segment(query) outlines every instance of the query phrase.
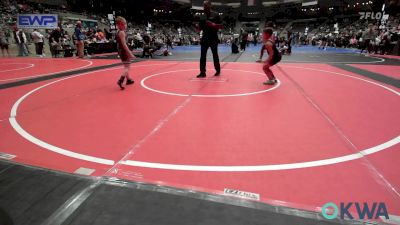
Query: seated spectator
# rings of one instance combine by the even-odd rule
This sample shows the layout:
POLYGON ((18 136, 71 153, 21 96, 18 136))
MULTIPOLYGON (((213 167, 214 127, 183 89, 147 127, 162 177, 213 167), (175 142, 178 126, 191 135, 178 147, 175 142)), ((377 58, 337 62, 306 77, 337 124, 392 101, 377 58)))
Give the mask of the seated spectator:
POLYGON ((146 36, 143 36, 143 49, 142 58, 146 56, 148 56, 152 58, 153 58, 153 57, 152 53, 153 55, 154 50, 151 45, 151 39, 148 35, 144 35, 146 36))
POLYGON ((105 34, 99 29, 98 29, 95 35, 96 41, 96 42, 100 43, 104 43, 106 40, 105 34))

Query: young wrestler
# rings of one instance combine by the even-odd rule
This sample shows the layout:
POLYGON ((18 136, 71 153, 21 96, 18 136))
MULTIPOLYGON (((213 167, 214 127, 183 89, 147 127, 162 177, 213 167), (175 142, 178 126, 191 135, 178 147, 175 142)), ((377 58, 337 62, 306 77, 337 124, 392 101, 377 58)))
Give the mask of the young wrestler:
POLYGON ((126 84, 126 85, 130 85, 134 83, 134 81, 130 78, 129 73, 130 64, 130 60, 135 57, 129 49, 126 43, 126 35, 125 31, 127 27, 127 25, 126 20, 122 17, 117 17, 116 19, 116 23, 118 30, 116 37, 118 52, 119 56, 121 60, 124 65, 124 69, 122 74, 120 78, 117 83, 121 89, 121 90, 125 90, 124 89, 123 83, 125 78, 127 79, 126 84))
MULTIPOLYGON (((255 61, 258 62, 262 62, 262 57, 263 59, 264 52, 266 49, 265 50, 265 45, 263 44, 260 52, 260 56, 258 60, 255 61)), ((268 21, 266 24, 266 25, 265 29, 269 29, 267 28, 273 29, 273 23, 272 21, 268 21)), ((271 37, 272 41, 273 39, 274 41, 275 37, 273 34, 271 37)))
POLYGON ((268 85, 273 85, 277 83, 277 81, 273 73, 270 69, 270 67, 278 63, 281 59, 281 55, 276 46, 274 41, 271 39, 273 32, 274 31, 270 28, 266 28, 263 32, 263 40, 265 48, 267 51, 269 56, 267 60, 264 64, 263 69, 268 78, 268 80, 263 84, 268 85))

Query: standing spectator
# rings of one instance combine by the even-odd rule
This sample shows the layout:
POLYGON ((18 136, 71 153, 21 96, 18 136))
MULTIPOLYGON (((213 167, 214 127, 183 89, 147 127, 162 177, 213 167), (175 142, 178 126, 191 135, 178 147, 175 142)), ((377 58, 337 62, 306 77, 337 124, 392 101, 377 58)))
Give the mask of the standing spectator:
POLYGON ((104 27, 104 32, 106 40, 111 40, 112 38, 112 34, 105 28, 104 27))
POLYGON ((245 32, 242 34, 242 38, 240 47, 241 51, 245 51, 247 44, 248 35, 247 32, 245 32))
POLYGON ((292 33, 291 29, 290 29, 287 34, 288 39, 288 43, 287 41, 288 46, 287 53, 290 54, 291 54, 292 46, 293 37, 293 33, 292 33))
POLYGON ((51 32, 49 39, 49 45, 52 56, 53 57, 57 57, 59 48, 60 48, 60 45, 61 31, 59 27, 56 28, 56 29, 51 32))
POLYGON ((7 36, 6 36, 4 31, 0 31, 0 45, 2 53, 2 56, 5 57, 5 55, 4 51, 8 52, 7 53, 8 58, 10 55, 8 49, 9 44, 7 36))
POLYGON ((82 26, 82 25, 81 21, 78 21, 76 25, 75 32, 74 31, 75 42, 77 50, 77 53, 79 58, 83 58, 84 56, 84 35, 81 30, 82 26))
POLYGON ((321 39, 320 44, 318 48, 318 49, 327 50, 328 43, 328 39, 327 35, 325 35, 323 34, 321 39))
POLYGON ((238 42, 238 38, 235 38, 232 42, 231 46, 231 50, 232 54, 235 54, 239 53, 239 49, 237 44, 238 42))
POLYGON ((372 45, 371 41, 375 40, 376 36, 374 31, 373 29, 373 25, 371 24, 369 24, 368 28, 369 29, 364 32, 363 31, 362 37, 363 43, 360 54, 366 49, 367 49, 368 53, 370 53, 372 49, 372 45))
POLYGON ((44 56, 43 51, 44 40, 43 39, 44 36, 36 29, 34 29, 34 30, 31 34, 33 41, 35 45, 35 48, 37 56, 43 57, 44 56))
POLYGON ((173 49, 172 42, 169 36, 166 36, 166 39, 167 51, 169 46, 172 50, 173 49))
POLYGON ((382 36, 382 44, 381 55, 388 54, 390 51, 390 43, 391 41, 390 34, 389 30, 385 30, 382 36))
POLYGON ((27 42, 26 36, 24 32, 20 29, 16 29, 14 32, 14 37, 16 42, 18 46, 18 56, 28 56, 28 51, 27 51, 25 43, 27 42))

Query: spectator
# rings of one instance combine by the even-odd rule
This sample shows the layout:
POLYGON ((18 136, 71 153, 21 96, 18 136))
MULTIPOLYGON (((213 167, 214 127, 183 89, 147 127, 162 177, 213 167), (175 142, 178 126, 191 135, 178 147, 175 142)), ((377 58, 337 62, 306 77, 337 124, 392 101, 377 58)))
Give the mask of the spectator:
POLYGON ((148 56, 152 58, 153 58, 153 48, 151 46, 151 38, 147 35, 146 34, 143 38, 143 47, 142 58, 146 57, 144 56, 148 56))
POLYGON ((173 49, 172 42, 169 36, 166 36, 166 40, 167 48, 167 50, 169 46, 172 50, 173 49))
POLYGON ((360 55, 366 48, 369 54, 370 53, 372 49, 372 45, 371 41, 374 40, 375 40, 376 36, 374 31, 373 29, 373 25, 371 24, 368 25, 368 31, 367 29, 364 33, 363 31, 362 37, 363 45, 361 46, 361 50, 360 55))
POLYGON ((355 36, 353 36, 350 41, 350 47, 352 47, 353 48, 357 46, 358 42, 355 36))
POLYGON ((231 50, 232 54, 235 54, 239 53, 239 49, 237 44, 238 42, 238 38, 235 38, 233 42, 232 40, 231 50))
POLYGON ((60 41, 61 37, 61 31, 59 27, 56 28, 56 29, 51 32, 49 39, 49 45, 52 56, 53 57, 57 57, 60 49, 61 47, 60 41))
POLYGON ((100 30, 102 29, 97 29, 97 31, 95 35, 96 41, 98 43, 104 43, 106 41, 105 34, 100 30))
POLYGON ((43 51, 44 40, 43 39, 44 36, 36 29, 34 29, 34 30, 31 34, 32 39, 35 45, 36 55, 40 57, 42 57, 44 56, 43 51))
POLYGON ((14 31, 14 37, 16 42, 18 46, 18 56, 28 56, 28 52, 26 48, 26 43, 27 41, 25 33, 21 29, 17 29, 15 30, 14 31))
POLYGON ((5 57, 5 55, 4 51, 8 52, 7 53, 8 58, 10 55, 8 49, 9 44, 8 39, 4 31, 0 31, 0 45, 2 53, 2 56, 5 57))
POLYGON ((104 27, 104 32, 106 40, 111 40, 112 38, 112 34, 105 28, 104 27))
POLYGON ((245 31, 242 35, 242 39, 241 43, 240 48, 241 51, 245 51, 247 44, 248 35, 245 31))
POLYGON ((81 30, 82 26, 82 25, 81 21, 78 21, 76 25, 75 32, 74 31, 75 42, 77 50, 78 58, 83 58, 84 56, 84 39, 85 39, 84 35, 81 30))

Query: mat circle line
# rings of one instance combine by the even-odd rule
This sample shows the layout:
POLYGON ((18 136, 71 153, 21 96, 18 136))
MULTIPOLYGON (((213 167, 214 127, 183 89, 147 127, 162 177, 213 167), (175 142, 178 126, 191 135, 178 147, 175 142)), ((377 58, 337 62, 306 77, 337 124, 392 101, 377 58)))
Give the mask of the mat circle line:
POLYGON ((29 65, 29 66, 21 68, 12 69, 6 70, 0 70, 0 73, 5 72, 15 71, 20 70, 27 69, 31 68, 35 66, 35 64, 29 63, 2 63, 1 65, 0 63, 0 67, 2 65, 7 65, 20 64, 29 65))
MULTIPOLYGON (((301 60, 288 60, 284 59, 280 62, 285 63, 315 63, 332 64, 363 64, 372 63, 372 64, 385 62, 386 60, 383 58, 381 58, 373 56, 365 56, 367 57, 375 59, 379 59, 380 60, 370 61, 352 62, 343 62, 337 61, 339 62, 331 61, 326 61, 328 62, 322 61, 311 61, 301 60)), ((251 56, 254 58, 259 58, 254 54, 251 56)), ((347 54, 350 55, 351 55, 351 53, 347 54)))
MULTIPOLYGON (((232 97, 248 96, 263 93, 277 89, 281 84, 281 83, 278 79, 278 83, 274 87, 260 91, 246 93, 234 94, 217 94, 213 95, 199 94, 185 94, 170 92, 162 91, 152 88, 151 88, 145 84, 146 80, 161 75, 173 73, 177 72, 192 71, 196 71, 199 69, 185 69, 187 70, 182 70, 168 71, 150 75, 142 79, 140 83, 142 87, 150 91, 162 94, 177 96, 186 97, 190 97, 188 96, 194 97, 211 98, 232 97)), ((223 70, 232 71, 237 71, 247 73, 259 74, 265 77, 265 74, 258 72, 241 70, 231 69, 225 69, 223 70)))
POLYGON ((42 74, 30 76, 21 77, 13 78, 6 79, 0 80, 0 82, 7 81, 20 80, 28 78, 32 78, 41 77, 45 76, 50 75, 61 72, 66 72, 73 71, 85 68, 90 66, 94 63, 92 61, 88 60, 80 60, 89 63, 83 66, 78 67, 66 70, 53 72, 51 73, 42 74))
MULTIPOLYGON (((68 77, 63 78, 47 83, 32 90, 24 95, 15 102, 11 110, 9 121, 14 130, 20 135, 24 138, 32 143, 37 145, 43 148, 62 155, 69 157, 91 162, 107 165, 113 165, 116 163, 112 160, 82 154, 67 150, 53 145, 43 141, 35 137, 23 129, 16 120, 17 116, 17 111, 19 106, 25 98, 26 98, 30 95, 39 90, 46 87, 59 82, 73 78, 98 72, 103 71, 108 71, 120 69, 119 67, 113 68, 103 69, 96 71, 92 71, 83 73, 68 77)), ((158 65, 166 65, 164 64, 152 64, 148 65, 135 65, 130 68, 141 67, 146 67, 158 65)))
MULTIPOLYGON (((131 160, 122 161, 121 164, 130 166, 143 167, 157 169, 192 171, 229 172, 269 171, 280 170, 296 169, 330 165, 359 159, 371 154, 384 150, 400 143, 400 135, 399 135, 383 143, 360 151, 356 153, 333 158, 295 163, 262 165, 244 166, 213 166, 191 165, 186 165, 170 164, 147 162, 131 160)), ((24 130, 17 122, 17 111, 19 106, 23 100, 36 91, 53 84, 61 81, 100 71, 90 71, 92 72, 85 73, 51 82, 41 86, 27 93, 15 102, 11 110, 9 121, 14 130, 24 138, 33 143, 48 150, 70 157, 82 160, 108 165, 113 165, 116 163, 113 160, 95 157, 74 152, 67 149, 63 149, 45 142, 35 137, 24 130)), ((285 67, 289 67, 324 72, 344 76, 362 81, 381 87, 399 96, 400 96, 400 93, 390 88, 375 82, 353 76, 340 73, 323 70, 294 66, 283 66, 285 67)), ((102 71, 114 70, 118 68, 103 69, 102 71)))

